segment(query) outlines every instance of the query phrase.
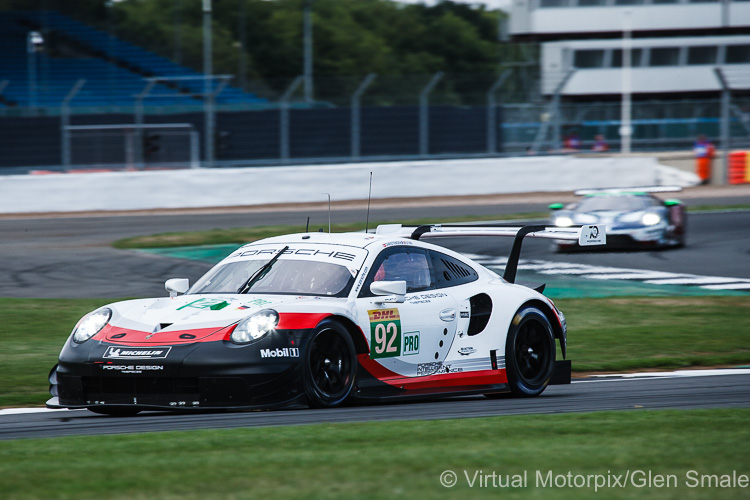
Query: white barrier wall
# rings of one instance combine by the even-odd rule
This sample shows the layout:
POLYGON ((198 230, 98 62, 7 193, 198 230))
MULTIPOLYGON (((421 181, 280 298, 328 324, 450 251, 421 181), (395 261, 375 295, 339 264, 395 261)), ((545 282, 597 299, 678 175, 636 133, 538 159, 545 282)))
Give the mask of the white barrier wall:
POLYGON ((105 211, 171 208, 217 207, 327 201, 327 192, 334 201, 367 199, 371 171, 373 175, 372 198, 405 198, 556 191, 571 191, 584 188, 617 187, 676 184, 687 186, 697 184, 697 176, 660 165, 655 158, 579 158, 571 156, 535 157, 343 164, 282 167, 254 167, 229 169, 152 171, 0 176, 0 213, 19 213, 105 211))

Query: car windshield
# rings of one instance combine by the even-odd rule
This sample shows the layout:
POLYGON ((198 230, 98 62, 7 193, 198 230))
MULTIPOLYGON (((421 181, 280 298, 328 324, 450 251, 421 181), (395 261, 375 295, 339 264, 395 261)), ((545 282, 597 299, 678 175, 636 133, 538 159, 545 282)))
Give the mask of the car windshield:
POLYGON ((575 210, 579 212, 614 211, 626 212, 644 210, 652 205, 651 197, 646 196, 591 196, 582 199, 578 204, 575 210))
MULTIPOLYGON (((288 294, 299 295, 345 296, 354 280, 347 267, 326 262, 302 260, 288 260, 280 259, 260 278, 252 286, 246 293, 288 294)), ((189 294, 220 293, 236 293, 259 268, 268 261, 264 260, 250 260, 234 261, 215 267, 197 281, 191 289, 189 294)))

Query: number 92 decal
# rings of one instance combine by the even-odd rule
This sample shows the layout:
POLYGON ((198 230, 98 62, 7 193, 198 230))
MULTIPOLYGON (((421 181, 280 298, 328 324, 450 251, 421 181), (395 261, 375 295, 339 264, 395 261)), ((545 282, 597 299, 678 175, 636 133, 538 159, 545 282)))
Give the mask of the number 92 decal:
POLYGON ((401 324, 398 309, 394 308, 392 309, 370 310, 368 312, 370 323, 370 359, 394 357, 401 355, 401 324))

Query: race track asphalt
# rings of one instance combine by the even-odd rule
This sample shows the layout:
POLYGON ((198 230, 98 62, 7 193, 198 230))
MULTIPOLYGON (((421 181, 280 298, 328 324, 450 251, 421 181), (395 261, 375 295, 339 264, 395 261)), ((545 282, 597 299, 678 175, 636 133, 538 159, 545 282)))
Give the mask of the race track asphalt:
POLYGON ((742 370, 737 374, 698 376, 685 376, 666 374, 636 378, 591 378, 574 381, 571 385, 551 386, 538 398, 516 398, 488 399, 481 396, 454 398, 435 401, 357 406, 332 409, 299 409, 222 413, 200 413, 178 414, 159 412, 144 412, 133 417, 113 417, 96 415, 86 410, 62 410, 14 414, 0 411, 0 440, 69 436, 247 427, 260 427, 330 423, 402 420, 427 420, 484 417, 508 415, 582 412, 610 410, 637 411, 660 409, 737 408, 750 408, 750 370, 742 370))
MULTIPOLYGON (((144 234, 224 228, 290 224, 304 225, 309 216, 311 228, 328 228, 328 212, 321 203, 300 206, 241 208, 220 211, 206 210, 121 214, 54 215, 29 217, 0 216, 0 297, 43 298, 114 298, 160 296, 164 294, 164 280, 174 277, 188 278, 193 282, 210 268, 210 264, 113 249, 110 244, 117 239, 144 234)), ((684 249, 666 251, 602 252, 590 254, 553 255, 547 242, 531 241, 524 244, 523 258, 553 258, 566 262, 740 278, 750 278, 750 257, 750 210, 705 214, 690 214, 688 222, 688 241, 684 249)), ((523 213, 546 213, 550 201, 574 199, 571 193, 546 193, 521 196, 471 197, 410 200, 379 200, 373 204, 369 217, 370 222, 396 222, 405 219, 477 216, 523 213)), ((689 206, 750 206, 750 189, 717 191, 710 190, 686 192, 685 203, 689 206)), ((333 205, 331 222, 361 222, 364 230, 367 214, 367 201, 333 205)), ((507 248, 490 239, 441 243, 461 251, 489 255, 507 255, 507 248)))
MULTIPOLYGON (((327 227, 328 211, 320 203, 305 206, 225 209, 125 214, 91 214, 0 217, 0 297, 122 298, 164 295, 163 281, 171 277, 198 278, 211 264, 113 249, 109 244, 116 239, 143 234, 260 225, 303 224, 309 215, 312 227, 327 227)), ((168 430, 303 424, 311 423, 413 419, 459 418, 497 415, 670 408, 750 407, 749 374, 732 375, 576 381, 573 385, 550 387, 541 398, 488 400, 480 397, 414 403, 359 406, 330 410, 293 410, 266 412, 175 414, 148 412, 126 420, 98 416, 84 410, 72 410, 17 414, 0 412, 0 439, 168 430)), ((730 196, 707 190, 685 198, 687 206, 726 205, 727 212, 690 213, 687 246, 679 250, 552 255, 548 244, 524 244, 524 258, 552 258, 598 265, 743 278, 750 278, 750 211, 730 209, 736 205, 750 205, 747 189, 730 196)), ((368 220, 397 222, 402 219, 545 212, 550 201, 568 201, 573 195, 561 193, 552 196, 478 197, 456 200, 399 200, 374 203, 368 220)), ((365 221, 366 201, 352 204, 336 204, 330 218, 336 222, 365 221)), ((505 248, 486 243, 467 245, 462 242, 453 242, 458 250, 489 255, 507 255, 505 248)))

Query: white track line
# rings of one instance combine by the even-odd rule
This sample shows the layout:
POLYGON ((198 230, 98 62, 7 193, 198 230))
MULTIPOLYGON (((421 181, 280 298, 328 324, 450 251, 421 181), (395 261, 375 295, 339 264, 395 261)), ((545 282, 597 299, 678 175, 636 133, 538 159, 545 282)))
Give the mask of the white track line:
POLYGON ((68 409, 60 409, 38 408, 9 408, 5 409, 0 409, 0 416, 5 415, 26 414, 35 413, 58 412, 62 412, 71 411, 68 409))
MULTIPOLYGON (((585 383, 615 381, 622 381, 638 379, 684 378, 693 377, 699 377, 725 375, 750 375, 750 368, 728 368, 726 369, 688 370, 681 370, 670 372, 640 372, 636 373, 591 375, 586 380, 580 379, 573 379, 571 383, 585 383)), ((60 412, 73 411, 66 409, 28 408, 11 408, 7 409, 0 409, 0 416, 9 415, 25 414, 47 412, 60 412)))
POLYGON ((611 374, 591 375, 584 379, 573 379, 572 383, 583 383, 613 381, 621 381, 637 379, 650 379, 679 378, 698 377, 728 375, 746 375, 750 374, 750 369, 746 368, 729 368, 725 369, 709 369, 703 370, 699 369, 693 370, 681 370, 669 372, 644 372, 617 374, 611 374))
MULTIPOLYGON (((710 290, 750 290, 750 279, 726 277, 707 276, 636 269, 620 268, 538 260, 519 260, 519 270, 533 271, 545 275, 567 275, 600 280, 627 280, 640 281, 647 284, 662 285, 679 285, 696 286, 710 290)), ((480 255, 465 254, 470 258, 488 267, 505 267, 508 258, 502 258, 480 255)))

